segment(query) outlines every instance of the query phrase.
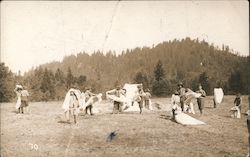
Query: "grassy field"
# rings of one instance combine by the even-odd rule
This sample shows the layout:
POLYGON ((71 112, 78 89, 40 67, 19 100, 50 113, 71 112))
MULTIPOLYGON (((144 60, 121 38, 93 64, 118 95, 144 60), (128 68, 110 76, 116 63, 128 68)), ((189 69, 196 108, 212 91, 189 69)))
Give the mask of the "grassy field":
MULTIPOLYGON (((192 116, 208 124, 201 126, 184 126, 176 123, 171 120, 171 113, 169 110, 170 98, 161 98, 153 99, 152 102, 156 102, 160 104, 161 109, 149 112, 145 112, 141 115, 137 113, 126 113, 115 115, 110 114, 112 108, 112 104, 105 101, 99 106, 103 108, 104 113, 91 116, 78 116, 78 124, 72 124, 64 123, 61 108, 62 102, 38 102, 30 103, 31 114, 17 114, 14 107, 16 103, 1 103, 1 157, 12 157, 16 156, 25 157, 51 156, 94 157, 98 156, 111 157, 137 156, 150 157, 156 156, 165 157, 245 157, 248 152, 248 134, 246 122, 247 117, 242 114, 242 119, 234 119, 230 117, 229 109, 233 106, 234 96, 226 96, 222 104, 214 110, 211 96, 206 98, 205 112, 203 116, 199 116, 197 106, 195 104, 195 110, 197 114, 192 116), (116 131, 115 139, 111 142, 107 142, 107 137, 111 131, 116 131)), ((247 97, 243 97, 242 108, 242 112, 246 112, 248 108, 248 104, 247 97)))

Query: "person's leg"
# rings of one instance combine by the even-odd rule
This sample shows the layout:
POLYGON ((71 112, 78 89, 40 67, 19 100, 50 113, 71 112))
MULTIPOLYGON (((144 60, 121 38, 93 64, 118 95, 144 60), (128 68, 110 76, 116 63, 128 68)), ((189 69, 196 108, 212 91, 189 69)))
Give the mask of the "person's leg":
POLYGON ((74 119, 74 123, 78 122, 76 120, 76 115, 73 115, 74 119))
POLYGON ((116 114, 118 110, 118 102, 114 101, 114 103, 113 114, 116 114))
POLYGON ((70 111, 71 110, 67 111, 67 121, 70 122, 70 111))
POLYGON ((172 113, 173 117, 172 117, 174 121, 175 119, 175 111, 176 110, 172 109, 172 113))
POLYGON ((180 101, 182 112, 184 112, 184 100, 181 96, 180 101))
POLYGON ((119 113, 122 113, 122 103, 119 103, 118 110, 119 113))
POLYGON ((89 111, 90 109, 88 105, 85 109, 85 115, 89 114, 88 113, 88 109, 89 111))
POLYGON ((91 104, 89 107, 90 115, 94 115, 92 112, 92 110, 93 106, 91 104))
POLYGON ((24 114, 23 107, 21 107, 21 111, 23 115, 24 114))
POLYGON ((202 104, 201 99, 198 98, 197 101, 198 106, 200 113, 201 115, 202 113, 202 106, 201 108, 202 104))
POLYGON ((214 108, 218 107, 217 106, 217 102, 216 104, 215 99, 213 99, 214 104, 214 108))
POLYGON ((140 114, 142 113, 143 103, 142 101, 139 102, 140 114))
POLYGON ((145 100, 145 108, 148 109, 149 109, 149 100, 145 100))

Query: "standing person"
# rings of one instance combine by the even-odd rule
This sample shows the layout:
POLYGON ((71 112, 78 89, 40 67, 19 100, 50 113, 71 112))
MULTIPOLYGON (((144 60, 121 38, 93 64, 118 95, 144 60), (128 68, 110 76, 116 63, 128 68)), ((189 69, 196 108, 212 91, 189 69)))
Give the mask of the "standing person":
POLYGON ((150 103, 151 93, 150 95, 150 90, 147 88, 145 91, 145 108, 150 109, 149 107, 150 103))
POLYGON ((18 111, 18 113, 23 113, 23 107, 21 107, 21 92, 23 88, 21 85, 16 85, 16 89, 15 87, 14 92, 16 93, 17 97, 16 108, 18 111))
MULTIPOLYGON (((247 121, 248 135, 248 153, 247 157, 250 157, 250 117, 248 114, 247 121)), ((249 106, 248 110, 250 110, 250 96, 248 96, 248 106, 249 106)))
POLYGON ((235 100, 234 101, 234 105, 238 107, 241 114, 241 97, 239 92, 236 96, 235 100))
MULTIPOLYGON (((23 87, 23 90, 21 92, 21 103, 22 113, 23 111, 23 107, 24 107, 28 108, 29 104, 29 103, 28 99, 29 95, 28 91, 23 87)), ((29 110, 25 110, 28 111, 29 113, 29 110)))
MULTIPOLYGON (((84 93, 85 97, 85 102, 87 102, 91 97, 96 95, 97 94, 93 94, 91 88, 87 88, 84 93)), ((90 111, 90 115, 93 115, 92 110, 93 106, 91 105, 90 105, 85 108, 85 114, 87 114, 88 109, 90 111)))
POLYGON ((67 117, 67 120, 69 123, 70 119, 70 114, 73 115, 74 121, 74 123, 78 122, 76 120, 77 112, 76 114, 77 110, 78 106, 79 108, 79 104, 78 99, 76 95, 73 91, 70 91, 70 96, 69 105, 69 109, 67 117))
POLYGON ((178 92, 180 97, 180 101, 182 112, 184 112, 184 103, 186 99, 185 93, 186 89, 183 87, 183 83, 181 82, 179 82, 178 85, 178 92))
POLYGON ((206 92, 202 89, 202 85, 200 83, 198 86, 198 91, 197 89, 196 93, 200 93, 201 95, 198 99, 197 97, 197 101, 198 107, 200 111, 200 115, 204 114, 203 113, 204 106, 205 102, 205 99, 204 99, 206 96, 206 92))
MULTIPOLYGON (((123 96, 124 92, 121 88, 119 84, 115 89, 111 90, 106 92, 107 96, 108 94, 113 95, 115 95, 117 97, 121 97, 122 94, 123 96)), ((122 103, 117 101, 114 101, 114 103, 113 112, 111 113, 116 114, 118 114, 116 113, 122 112, 122 103)))
POLYGON ((177 90, 175 90, 173 95, 172 93, 171 101, 172 107, 172 113, 173 117, 172 117, 174 121, 175 119, 175 111, 177 108, 177 107, 180 103, 180 99, 179 94, 177 90))
POLYGON ((139 85, 137 86, 138 90, 138 97, 136 101, 138 102, 140 110, 140 115, 142 113, 143 105, 143 103, 145 99, 145 94, 143 90, 143 86, 141 85, 139 85))

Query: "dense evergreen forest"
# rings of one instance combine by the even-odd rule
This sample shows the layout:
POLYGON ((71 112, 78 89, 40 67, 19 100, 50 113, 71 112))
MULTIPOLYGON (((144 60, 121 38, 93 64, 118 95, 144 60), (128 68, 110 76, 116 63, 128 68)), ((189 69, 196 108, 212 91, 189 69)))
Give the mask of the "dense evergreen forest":
POLYGON ((234 94, 238 93, 245 94, 249 94, 249 56, 240 56, 228 47, 224 45, 220 48, 206 42, 195 39, 185 38, 187 39, 167 41, 151 47, 147 47, 128 49, 117 55, 112 50, 104 54, 98 50, 90 55, 84 52, 64 57, 63 62, 53 62, 33 68, 22 76, 13 74, 2 62, 0 66, 0 101, 11 101, 15 96, 13 90, 17 82, 23 85, 29 90, 31 96, 31 100, 38 101, 59 100, 63 99, 68 88, 75 87, 84 90, 85 87, 92 87, 94 92, 105 92, 106 90, 114 88, 117 84, 132 83, 143 83, 144 88, 149 88, 154 96, 167 96, 173 93, 173 90, 177 88, 177 82, 182 81, 185 87, 195 90, 200 82, 208 94, 213 94, 213 87, 222 87, 226 94, 234 94))

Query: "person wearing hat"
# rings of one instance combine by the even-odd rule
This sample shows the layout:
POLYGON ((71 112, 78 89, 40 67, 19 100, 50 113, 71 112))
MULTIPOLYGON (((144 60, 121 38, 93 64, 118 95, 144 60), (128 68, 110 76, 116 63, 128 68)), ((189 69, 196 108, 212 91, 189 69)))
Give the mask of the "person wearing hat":
MULTIPOLYGON (((89 87, 87 87, 84 93, 85 98, 85 102, 87 102, 91 97, 97 95, 93 93, 92 94, 92 89, 89 87)), ((93 115, 92 110, 93 106, 91 105, 90 105, 85 108, 85 114, 87 114, 88 109, 90 111, 90 115, 93 115)))
POLYGON ((198 91, 197 89, 196 93, 200 93, 201 95, 198 99, 197 97, 197 102, 199 110, 200 110, 200 114, 202 115, 203 114, 203 110, 205 102, 205 99, 204 99, 206 96, 206 92, 202 89, 202 85, 200 83, 198 86, 198 91))
POLYGON ((180 98, 180 101, 182 112, 184 111, 184 103, 186 99, 186 98, 185 94, 186 90, 183 86, 183 84, 184 83, 180 82, 178 84, 178 90, 177 90, 179 94, 180 98))
MULTIPOLYGON (((122 97, 120 96, 125 94, 123 88, 122 90, 120 85, 117 85, 115 89, 111 90, 106 92, 106 94, 115 95, 117 97, 122 97)), ((120 102, 116 101, 112 102, 114 103, 113 112, 111 113, 116 114, 122 112, 122 105, 124 105, 120 102)))
POLYGON ((150 109, 149 107, 150 103, 149 105, 151 96, 150 91, 150 89, 149 91, 148 87, 145 91, 145 102, 144 100, 145 104, 145 108, 150 109))

